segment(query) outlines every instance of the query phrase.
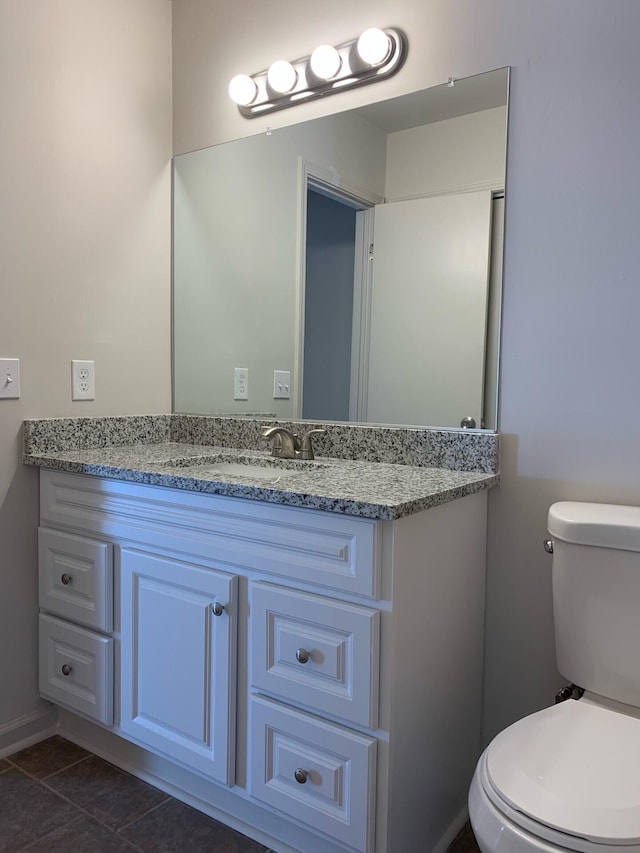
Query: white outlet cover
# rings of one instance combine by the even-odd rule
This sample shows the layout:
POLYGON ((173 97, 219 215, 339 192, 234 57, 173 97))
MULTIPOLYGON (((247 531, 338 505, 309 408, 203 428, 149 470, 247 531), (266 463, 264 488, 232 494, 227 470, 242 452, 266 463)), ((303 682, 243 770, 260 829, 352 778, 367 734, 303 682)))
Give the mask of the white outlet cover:
POLYGON ((18 358, 0 358, 0 399, 18 399, 20 396, 20 362, 18 358))
POLYGON ((248 368, 234 368, 234 400, 248 400, 248 368))
POLYGON ((72 400, 95 400, 95 362, 92 360, 71 360, 71 367, 72 391, 72 400))

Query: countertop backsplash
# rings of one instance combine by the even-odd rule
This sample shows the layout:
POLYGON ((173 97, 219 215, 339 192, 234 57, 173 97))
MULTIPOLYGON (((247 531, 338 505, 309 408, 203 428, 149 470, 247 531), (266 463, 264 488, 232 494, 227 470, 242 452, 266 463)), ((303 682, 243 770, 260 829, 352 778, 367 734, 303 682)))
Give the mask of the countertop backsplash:
POLYGON ((24 456, 75 450, 172 442, 265 451, 270 444, 262 435, 263 427, 277 424, 301 435, 313 428, 326 429, 325 435, 314 435, 315 456, 370 462, 377 462, 490 474, 497 474, 499 469, 499 435, 491 432, 420 427, 402 427, 356 424, 312 422, 289 422, 270 418, 169 414, 107 417, 30 419, 24 422, 24 456))

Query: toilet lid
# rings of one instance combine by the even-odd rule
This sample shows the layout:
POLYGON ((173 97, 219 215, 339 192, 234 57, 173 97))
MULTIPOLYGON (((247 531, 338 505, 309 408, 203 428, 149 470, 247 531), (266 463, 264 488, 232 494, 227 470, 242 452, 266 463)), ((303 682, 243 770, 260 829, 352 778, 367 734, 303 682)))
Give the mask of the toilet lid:
POLYGON ((640 719, 584 701, 569 700, 518 721, 496 737, 486 752, 488 777, 497 794, 513 808, 543 825, 602 844, 640 844, 640 719))

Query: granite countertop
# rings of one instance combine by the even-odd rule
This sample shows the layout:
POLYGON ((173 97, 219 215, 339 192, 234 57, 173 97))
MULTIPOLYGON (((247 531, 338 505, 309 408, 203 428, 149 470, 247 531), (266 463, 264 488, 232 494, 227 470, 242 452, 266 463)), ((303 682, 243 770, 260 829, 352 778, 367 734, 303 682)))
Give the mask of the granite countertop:
POLYGON ((217 446, 168 441, 156 443, 60 450, 38 450, 24 453, 23 461, 30 465, 139 483, 339 513, 376 519, 396 519, 490 488, 499 482, 499 474, 402 464, 317 457, 315 461, 276 460, 266 452, 217 446), (222 462, 237 462, 254 466, 253 472, 232 473, 216 471, 215 465, 222 462))

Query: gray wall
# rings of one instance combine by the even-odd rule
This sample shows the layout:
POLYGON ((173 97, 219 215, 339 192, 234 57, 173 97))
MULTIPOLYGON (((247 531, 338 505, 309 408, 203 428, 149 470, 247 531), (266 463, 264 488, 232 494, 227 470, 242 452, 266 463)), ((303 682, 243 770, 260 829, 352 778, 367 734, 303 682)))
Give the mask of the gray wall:
POLYGON ((640 171, 637 167, 639 50, 640 4, 631 0, 398 0, 390 14, 387 0, 323 0, 321 17, 314 6, 275 0, 266 7, 244 0, 227 7, 195 0, 174 0, 174 150, 182 152, 262 130, 261 125, 291 122, 421 88, 504 65, 512 66, 506 217, 506 240, 502 374, 503 481, 490 500, 485 700, 487 737, 519 716, 549 703, 559 680, 554 659, 549 561, 542 550, 548 505, 557 499, 574 498, 640 503, 638 467, 637 319, 640 314, 640 242, 637 238, 640 171), (405 29, 411 46, 405 66, 392 80, 250 122, 243 120, 228 100, 225 87, 234 73, 259 71, 279 56, 294 58, 309 53, 320 42, 338 43, 373 25, 394 25, 405 29))
POLYGON ((171 145, 171 4, 150 0, 0 0, 0 101, 2 108, 0 139, 0 356, 21 358, 22 398, 0 403, 0 750, 44 709, 37 692, 37 553, 38 488, 36 471, 21 465, 21 427, 23 418, 168 411, 170 404, 170 167, 171 145), (96 402, 70 402, 70 359, 95 359, 97 392, 96 402))

